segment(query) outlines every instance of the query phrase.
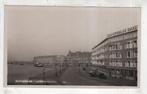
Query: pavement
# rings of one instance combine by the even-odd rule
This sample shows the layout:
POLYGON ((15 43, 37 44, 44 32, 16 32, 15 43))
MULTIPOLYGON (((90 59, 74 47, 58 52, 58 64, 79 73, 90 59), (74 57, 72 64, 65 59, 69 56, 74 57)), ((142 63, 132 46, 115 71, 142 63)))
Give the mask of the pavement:
POLYGON ((80 72, 80 75, 92 80, 96 80, 98 82, 107 83, 108 86, 137 86, 137 82, 134 80, 128 80, 122 79, 110 78, 104 79, 97 77, 93 77, 88 74, 88 71, 84 70, 81 68, 79 68, 80 72))
POLYGON ((102 82, 96 80, 90 79, 82 75, 81 74, 79 68, 75 66, 70 66, 62 75, 60 78, 60 79, 63 83, 65 85, 93 85, 91 86, 98 85, 98 86, 105 85, 103 86, 108 85, 109 85, 109 84, 102 82))

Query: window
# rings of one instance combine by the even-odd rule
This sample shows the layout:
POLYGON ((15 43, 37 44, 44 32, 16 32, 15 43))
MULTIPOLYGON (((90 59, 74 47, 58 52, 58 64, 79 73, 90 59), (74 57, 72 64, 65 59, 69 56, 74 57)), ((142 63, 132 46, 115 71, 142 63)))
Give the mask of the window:
POLYGON ((116 61, 116 66, 121 67, 122 67, 122 62, 121 62, 117 60, 116 61))
POLYGON ((130 48, 130 42, 131 41, 127 42, 126 47, 126 48, 130 48))
POLYGON ((133 43, 133 48, 136 48, 137 46, 137 40, 133 40, 132 43, 133 41, 132 45, 133 43))
POLYGON ((131 56, 131 52, 129 50, 127 53, 127 58, 130 58, 131 56))
POLYGON ((127 39, 132 38, 132 34, 126 34, 125 36, 124 34, 124 39, 127 39))
POLYGON ((122 45, 120 43, 119 45, 119 49, 122 49, 122 45))
POLYGON ((113 60, 111 63, 111 66, 115 66, 115 62, 113 60))
POLYGON ((122 62, 119 61, 119 60, 116 60, 112 61, 108 64, 111 66, 122 67, 122 62))
POLYGON ((135 33, 134 32, 133 37, 137 37, 137 33, 135 33))
POLYGON ((117 69, 116 74, 120 74, 120 70, 119 72, 117 69))
POLYGON ((137 40, 130 40, 132 41, 128 41, 125 46, 125 48, 136 48, 137 46, 137 40))
POLYGON ((137 50, 136 50, 134 51, 133 52, 133 57, 137 57, 137 50))
POLYGON ((129 76, 133 76, 133 71, 130 70, 129 72, 129 76))
POLYGON ((112 66, 114 66, 114 62, 112 61, 110 61, 109 65, 112 66))
POLYGON ((110 46, 110 50, 112 50, 113 49, 111 44, 110 46))
POLYGON ((130 67, 134 67, 134 65, 131 61, 130 66, 130 67))
POLYGON ((133 63, 130 64, 130 67, 137 67, 137 64, 133 62, 133 63))
POLYGON ((117 43, 109 45, 109 50, 117 50, 122 49, 122 45, 120 43, 117 43))
POLYGON ((129 67, 130 65, 130 61, 128 61, 125 63, 125 67, 129 67))
POLYGON ((123 36, 122 35, 118 37, 118 41, 123 40, 123 36))
POLYGON ((128 58, 133 58, 137 57, 137 50, 132 51, 134 50, 130 51, 127 51, 127 55, 126 53, 127 57, 128 58))
POLYGON ((116 58, 121 58, 122 57, 120 52, 116 52, 116 58))
POLYGON ((125 64, 125 67, 129 67, 129 63, 127 61, 125 64))
POLYGON ((122 67, 122 63, 120 62, 117 64, 121 67, 122 67))

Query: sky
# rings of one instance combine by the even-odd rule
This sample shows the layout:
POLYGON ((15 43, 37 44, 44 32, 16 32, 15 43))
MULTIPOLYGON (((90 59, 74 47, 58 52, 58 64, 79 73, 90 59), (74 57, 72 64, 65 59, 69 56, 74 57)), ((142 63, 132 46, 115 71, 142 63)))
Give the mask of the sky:
POLYGON ((21 61, 28 61, 33 60, 34 55, 35 56, 50 55, 65 55, 67 54, 69 50, 74 51, 91 51, 92 47, 93 47, 106 38, 107 34, 110 34, 117 31, 136 25, 140 25, 140 8, 117 8, 83 7, 62 7, 29 6, 5 6, 5 31, 7 42, 7 49, 8 61, 16 60, 21 61))

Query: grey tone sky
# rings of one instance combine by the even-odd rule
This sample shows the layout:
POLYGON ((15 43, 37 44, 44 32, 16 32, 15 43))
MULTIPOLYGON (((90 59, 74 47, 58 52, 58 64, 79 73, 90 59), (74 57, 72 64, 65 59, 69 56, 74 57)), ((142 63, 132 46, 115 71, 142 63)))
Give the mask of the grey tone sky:
POLYGON ((53 55, 57 54, 59 55, 61 54, 66 55, 69 50, 74 51, 91 51, 91 49, 105 38, 107 34, 109 34, 125 28, 136 25, 140 25, 140 8, 113 8, 79 7, 54 7, 20 6, 5 6, 5 30, 7 33, 7 39, 8 45, 7 43, 8 56, 8 60, 32 60, 34 56, 45 55, 53 55))

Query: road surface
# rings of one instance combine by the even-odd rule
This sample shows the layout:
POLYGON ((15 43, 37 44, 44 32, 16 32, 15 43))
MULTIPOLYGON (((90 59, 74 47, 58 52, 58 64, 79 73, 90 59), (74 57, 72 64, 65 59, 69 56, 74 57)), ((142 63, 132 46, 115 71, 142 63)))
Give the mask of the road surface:
POLYGON ((37 84, 46 85, 79 85, 96 86, 133 86, 137 85, 135 84, 136 82, 131 81, 127 80, 123 80, 109 79, 101 79, 97 77, 92 77, 84 70, 81 67, 72 65, 68 67, 64 68, 64 72, 63 69, 61 72, 60 68, 61 70, 60 66, 56 66, 40 67, 36 67, 32 64, 26 64, 22 65, 18 64, 8 64, 8 85, 15 85, 20 84, 18 85, 28 84, 39 85, 37 84), (25 83, 23 83, 19 81, 23 81, 25 83), (27 83, 26 81, 31 81, 27 83))

